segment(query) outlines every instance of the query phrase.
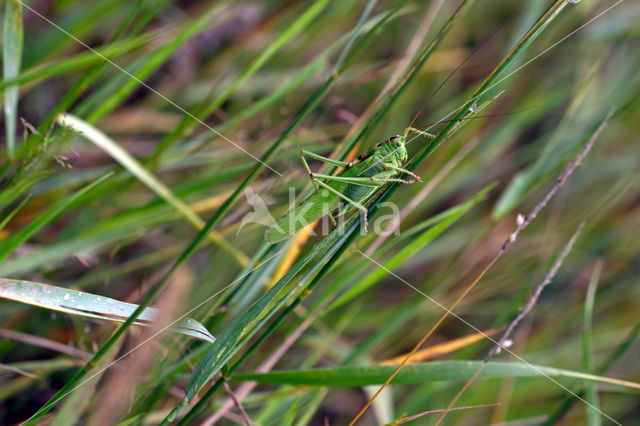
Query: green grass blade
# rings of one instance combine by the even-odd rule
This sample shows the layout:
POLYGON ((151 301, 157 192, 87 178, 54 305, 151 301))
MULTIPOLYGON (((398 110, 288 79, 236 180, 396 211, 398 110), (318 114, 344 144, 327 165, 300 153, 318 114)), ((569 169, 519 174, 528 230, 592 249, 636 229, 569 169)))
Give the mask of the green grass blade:
POLYGON ((62 199, 55 204, 36 219, 32 221, 24 228, 13 235, 0 246, 0 260, 4 259, 18 247, 24 243, 42 228, 53 220, 65 210, 99 185, 111 175, 108 174, 81 189, 72 195, 62 199))
MULTIPOLYGON (((170 205, 183 217, 197 229, 201 230, 206 222, 187 204, 174 195, 170 188, 168 187, 118 144, 93 126, 76 117, 64 114, 58 117, 57 121, 62 125, 73 129, 81 134, 87 139, 106 152, 145 185, 170 205)), ((207 236, 211 241, 230 254, 240 265, 245 266, 248 262, 247 256, 227 241, 218 233, 213 231, 207 236)))
MULTIPOLYGON (((598 262, 594 268, 588 287, 584 306, 583 325, 583 364, 585 372, 591 374, 594 370, 592 357, 593 349, 592 322, 596 292, 602 269, 602 262, 598 262)), ((602 420, 598 394, 596 384, 592 382, 585 382, 585 400, 590 404, 585 406, 587 422, 588 426, 601 426, 602 420)))
MULTIPOLYGON (((374 365, 372 366, 347 366, 319 369, 287 371, 276 371, 265 373, 246 373, 234 375, 235 380, 251 380, 267 384, 345 387, 358 387, 382 384, 396 369, 396 365, 374 365)), ((484 362, 480 361, 436 361, 432 362, 410 364, 404 367, 390 384, 418 384, 435 381, 468 380, 484 362)), ((488 362, 480 374, 479 378, 497 378, 542 377, 546 376, 557 377, 587 378, 583 373, 575 371, 515 362, 488 362)), ((597 376, 588 376, 588 380, 607 382, 607 378, 597 376)))
MULTIPOLYGON (((139 305, 123 302, 106 297, 46 284, 19 280, 0 278, 0 297, 48 309, 75 315, 108 321, 124 322, 139 305)), ((213 342, 216 340, 203 325, 189 317, 178 321, 171 329, 176 332, 209 342, 213 342)), ((150 325, 161 312, 154 308, 145 308, 133 324, 140 325, 150 325)))
POLYGON ((30 197, 27 196, 20 202, 18 206, 17 206, 8 214, 0 221, 0 231, 4 230, 3 229, 11 220, 22 208, 29 201, 30 197))
MULTIPOLYGON (((3 80, 12 80, 19 74, 22 60, 23 32, 23 25, 22 6, 19 0, 6 0, 5 5, 3 35, 3 80)), ((17 125, 17 114, 19 91, 19 85, 12 85, 5 90, 4 97, 5 131, 6 141, 6 145, 9 158, 13 158, 15 149, 15 141, 17 125)))
MULTIPOLYGON (((76 54, 72 56, 45 64, 35 66, 26 70, 19 74, 15 74, 9 79, 5 78, 0 84, 0 90, 7 91, 9 86, 31 84, 40 82, 47 79, 58 76, 80 71, 85 67, 96 64, 103 63, 105 60, 94 52, 90 51, 76 54)), ((115 59, 119 56, 132 52, 150 42, 157 35, 154 33, 150 33, 135 38, 114 43, 107 46, 94 49, 101 55, 111 60, 115 59)))
POLYGON ((323 54, 321 56, 307 65, 294 76, 263 98, 244 109, 218 126, 218 131, 223 132, 234 127, 248 118, 262 111, 266 110, 280 100, 286 95, 294 91, 307 81, 314 75, 320 71, 326 68, 328 64, 327 55, 323 54))

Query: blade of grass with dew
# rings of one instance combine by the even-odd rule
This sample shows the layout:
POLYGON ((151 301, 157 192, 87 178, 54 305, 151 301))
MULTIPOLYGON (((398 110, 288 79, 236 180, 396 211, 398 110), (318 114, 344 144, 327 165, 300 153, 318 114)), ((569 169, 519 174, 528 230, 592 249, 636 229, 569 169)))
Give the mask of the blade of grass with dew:
MULTIPOLYGON (((69 115, 60 115, 57 120, 62 126, 69 127, 80 133, 87 139, 106 152, 155 193, 175 209, 178 213, 200 231, 206 224, 191 207, 175 196, 169 188, 151 173, 138 161, 119 145, 97 129, 79 118, 69 115)), ((232 256, 242 266, 246 265, 248 261, 247 256, 223 238, 219 233, 212 231, 209 235, 209 239, 232 256)))
MULTIPOLYGON (((603 266, 602 260, 595 264, 595 266, 590 279, 584 304, 583 325, 583 363, 584 371, 589 374, 593 373, 593 346, 592 323, 596 292, 603 266)), ((585 406, 587 424, 590 426, 600 426, 602 423, 602 418, 600 412, 600 406, 596 384, 591 382, 585 382, 585 400, 590 404, 585 406)))
MULTIPOLYGON (((250 380, 268 384, 283 384, 305 386, 356 387, 381 384, 395 371, 396 365, 377 365, 373 366, 349 366, 319 369, 283 371, 277 371, 265 373, 244 373, 233 375, 232 378, 238 380, 250 380)), ((418 384, 431 381, 445 381, 470 379, 483 361, 435 361, 431 362, 410 364, 404 367, 393 380, 391 384, 418 384)), ((578 378, 605 383, 612 383, 612 379, 606 377, 586 374, 578 371, 514 362, 488 362, 478 378, 533 377, 542 377, 546 376, 557 377, 578 378)), ((615 383, 621 386, 640 389, 640 384, 631 382, 615 383)))
MULTIPOLYGON (((196 112, 193 114, 198 120, 203 120, 230 98, 232 94, 269 61, 288 43, 292 41, 305 27, 309 26, 326 7, 329 3, 329 0, 317 0, 312 4, 295 21, 261 52, 241 74, 225 87, 223 91, 212 100, 207 99, 196 108, 196 112)), ((200 123, 190 115, 184 115, 181 121, 172 132, 167 135, 158 145, 156 150, 154 156, 160 155, 175 142, 189 135, 200 123)))
MULTIPOLYGON (((120 301, 106 297, 56 286, 28 281, 0 278, 0 297, 11 300, 60 312, 108 321, 123 322, 136 309, 137 305, 120 301)), ((216 340, 203 325, 191 318, 178 321, 172 329, 176 332, 209 342, 213 342, 216 340)), ((133 324, 140 325, 149 325, 160 312, 154 308, 145 308, 133 324)))
POLYGON ((56 218, 66 209, 71 206, 96 187, 111 176, 108 174, 84 187, 70 196, 64 198, 56 203, 36 219, 32 221, 24 228, 19 231, 3 242, 2 246, 0 246, 0 260, 4 259, 46 225, 56 218))
MULTIPOLYGON (((21 65, 23 40, 23 26, 22 5, 19 0, 5 0, 3 35, 3 80, 12 80, 19 74, 21 65)), ((9 158, 13 158, 15 149, 15 141, 17 125, 17 115, 19 92, 19 86, 14 84, 5 89, 4 98, 5 129, 6 147, 9 158)))

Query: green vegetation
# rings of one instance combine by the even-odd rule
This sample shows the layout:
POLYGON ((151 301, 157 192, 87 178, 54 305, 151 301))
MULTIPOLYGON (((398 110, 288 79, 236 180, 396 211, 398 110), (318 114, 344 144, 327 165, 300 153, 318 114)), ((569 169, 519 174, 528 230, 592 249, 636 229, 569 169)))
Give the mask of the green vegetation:
POLYGON ((638 7, 629 1, 504 0, 220 1, 114 0, 29 2, 2 0, 3 104, 0 164, 0 418, 2 424, 328 424, 482 424, 516 422, 531 424, 628 424, 638 417, 640 370, 637 361, 640 231, 639 199, 640 19, 638 7), (375 158, 351 165, 367 148, 404 133, 400 167, 357 200, 368 209, 368 233, 357 209, 345 212, 334 232, 319 232, 326 223, 297 226, 294 237, 265 239, 266 224, 315 191, 299 155, 304 149, 311 172, 325 180, 347 168, 350 181, 332 186, 348 194, 375 158), (411 126, 434 135, 426 138, 405 130, 411 126))

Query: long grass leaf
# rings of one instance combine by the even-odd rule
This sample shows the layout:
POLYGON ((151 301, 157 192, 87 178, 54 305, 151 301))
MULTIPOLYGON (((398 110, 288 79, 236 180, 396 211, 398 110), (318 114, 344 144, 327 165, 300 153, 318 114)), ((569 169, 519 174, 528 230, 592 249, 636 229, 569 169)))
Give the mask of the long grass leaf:
MULTIPOLYGON (((395 371, 396 365, 376 365, 372 366, 349 366, 319 369, 287 371, 276 371, 264 373, 243 373, 232 376, 238 380, 252 380, 260 383, 315 386, 354 387, 382 384, 395 371)), ((391 384, 417 384, 434 381, 464 380, 471 378, 483 362, 479 361, 436 361, 424 363, 407 364, 395 377, 391 384)), ((479 378, 534 377, 562 377, 581 378, 594 381, 611 383, 611 379, 601 376, 589 375, 576 371, 515 362, 488 362, 480 374, 479 378)), ((620 386, 640 388, 639 384, 629 382, 620 386)))
MULTIPOLYGON (((62 125, 73 129, 81 134, 87 139, 106 152, 145 185, 170 205, 191 224, 200 231, 206 223, 190 206, 174 195, 170 188, 162 182, 124 149, 102 132, 86 122, 72 115, 65 114, 58 117, 57 121, 62 125)), ((212 231, 208 234, 209 239, 230 254, 240 265, 245 266, 248 262, 248 257, 237 248, 224 239, 219 233, 212 231)))
MULTIPOLYGON (((123 302, 106 297, 50 285, 28 281, 0 278, 0 297, 52 310, 85 317, 116 322, 124 322, 139 305, 123 302)), ((171 329, 176 332, 209 342, 213 342, 216 340, 203 325, 192 319, 186 318, 178 321, 171 329)), ((154 308, 146 308, 134 323, 138 325, 149 325, 159 316, 160 312, 154 308)))
MULTIPOLYGON (((597 288, 601 273, 603 264, 600 260, 594 268, 588 287, 584 305, 583 326, 583 364, 585 373, 593 373, 594 369, 592 357, 593 357, 593 336, 592 331, 593 313, 597 288)), ((602 423, 602 419, 597 388, 594 382, 585 382, 585 398, 590 404, 585 406, 587 423, 590 426, 600 426, 602 423)))

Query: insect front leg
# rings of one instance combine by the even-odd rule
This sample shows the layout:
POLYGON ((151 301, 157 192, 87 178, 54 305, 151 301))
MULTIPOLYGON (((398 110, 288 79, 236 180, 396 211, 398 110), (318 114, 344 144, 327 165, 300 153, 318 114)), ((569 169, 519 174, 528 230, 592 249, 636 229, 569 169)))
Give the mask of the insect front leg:
POLYGON ((326 163, 332 164, 341 167, 346 167, 351 165, 352 163, 331 159, 314 153, 310 151, 305 150, 301 150, 300 155, 301 160, 306 171, 315 189, 318 190, 319 188, 317 182, 316 174, 312 172, 306 160, 305 156, 322 161, 326 163))
MULTIPOLYGON (((414 178, 416 180, 414 181, 422 182, 422 178, 418 175, 406 169, 392 165, 393 164, 383 164, 383 168, 384 167, 388 169, 393 170, 403 173, 404 173, 414 178)), ((413 179, 412 181, 407 181, 404 183, 414 183, 413 179)))

